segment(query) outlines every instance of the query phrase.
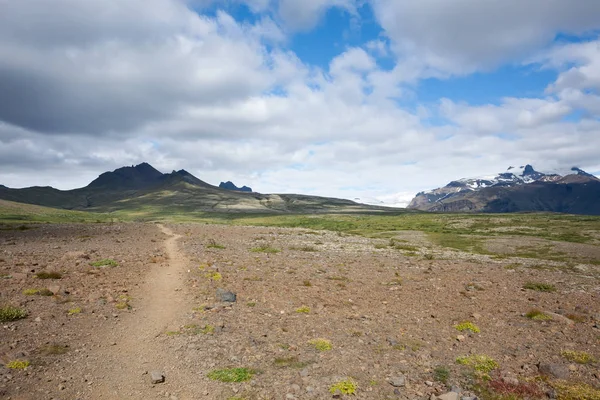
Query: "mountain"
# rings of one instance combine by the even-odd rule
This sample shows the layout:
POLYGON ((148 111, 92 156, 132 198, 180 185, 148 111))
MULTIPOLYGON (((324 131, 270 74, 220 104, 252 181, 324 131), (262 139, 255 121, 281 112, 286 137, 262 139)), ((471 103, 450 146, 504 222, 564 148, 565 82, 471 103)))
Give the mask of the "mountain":
POLYGON ((250 187, 244 186, 240 188, 237 187, 233 182, 229 181, 225 182, 221 182, 219 186, 220 188, 228 190, 237 191, 247 192, 251 192, 253 191, 250 187))
POLYGON ((102 174, 85 187, 77 189, 64 191, 49 187, 33 187, 21 189, 12 189, 0 185, 0 199, 10 201, 71 210, 106 212, 125 211, 146 218, 168 214, 202 212, 307 213, 383 211, 388 208, 358 204, 349 200, 292 194, 262 194, 251 192, 224 189, 207 183, 184 170, 162 173, 146 162, 136 166, 124 167, 102 174))
POLYGON ((151 185, 159 183, 163 178, 163 174, 147 163, 143 163, 136 166, 126 167, 119 168, 112 172, 105 172, 87 186, 89 188, 124 188, 137 189, 147 187, 151 185))
POLYGON ((600 180, 595 176, 575 167, 563 174, 557 173, 545 173, 536 171, 530 164, 516 168, 510 166, 506 171, 496 175, 456 180, 441 188, 418 193, 407 208, 429 211, 454 212, 524 212, 537 211, 600 215, 600 180))

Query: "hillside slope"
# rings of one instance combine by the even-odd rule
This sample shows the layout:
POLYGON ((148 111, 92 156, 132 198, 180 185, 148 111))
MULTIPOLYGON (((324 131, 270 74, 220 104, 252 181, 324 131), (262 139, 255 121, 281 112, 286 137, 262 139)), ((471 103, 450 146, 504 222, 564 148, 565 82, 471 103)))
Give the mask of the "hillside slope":
POLYGON ((51 187, 35 187, 20 189, 12 189, 0 185, 0 199, 43 206, 73 210, 108 212, 127 210, 135 211, 152 209, 156 212, 198 212, 205 211, 228 212, 284 213, 289 212, 357 212, 386 210, 386 208, 363 205, 349 200, 312 196, 289 194, 265 194, 227 190, 208 184, 184 170, 163 174, 146 163, 135 166, 123 167, 111 172, 103 173, 86 187, 67 191, 58 190, 51 187))

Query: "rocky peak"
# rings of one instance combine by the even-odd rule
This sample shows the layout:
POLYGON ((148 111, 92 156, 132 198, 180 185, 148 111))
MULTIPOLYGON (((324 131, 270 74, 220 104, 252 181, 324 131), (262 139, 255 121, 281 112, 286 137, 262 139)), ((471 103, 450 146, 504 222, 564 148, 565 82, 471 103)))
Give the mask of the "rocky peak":
POLYGON ((90 183, 88 187, 93 188, 104 187, 109 188, 138 189, 155 183, 159 181, 163 175, 163 174, 149 164, 145 162, 135 166, 119 168, 111 172, 106 172, 102 174, 95 180, 90 183))
POLYGON ((236 191, 249 192, 253 192, 252 188, 245 186, 240 187, 242 188, 237 187, 233 182, 229 181, 225 182, 221 182, 219 186, 219 187, 223 189, 236 191))

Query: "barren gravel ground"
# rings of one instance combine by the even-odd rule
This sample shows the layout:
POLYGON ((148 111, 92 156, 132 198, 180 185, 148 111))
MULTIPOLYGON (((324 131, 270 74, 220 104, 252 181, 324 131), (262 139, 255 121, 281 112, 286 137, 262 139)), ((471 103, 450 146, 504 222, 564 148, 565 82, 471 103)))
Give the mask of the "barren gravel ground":
MULTIPOLYGON (((3 365, 18 359, 32 363, 24 371, 0 367, 0 399, 331 399, 330 386, 349 377, 358 385, 354 399, 425 399, 448 392, 452 385, 463 387, 463 396, 469 396, 468 384, 473 381, 473 370, 456 362, 457 356, 488 355, 500 366, 490 374, 493 382, 522 382, 540 375, 538 364, 551 366, 570 382, 582 382, 597 387, 600 383, 597 362, 581 364, 568 360, 565 351, 585 352, 597 360, 600 356, 600 285, 594 265, 578 270, 549 270, 427 248, 433 259, 388 247, 377 249, 375 239, 295 229, 219 226, 213 225, 97 224, 89 225, 41 225, 29 230, 0 229, 0 306, 10 304, 28 311, 26 319, 1 323, 0 350, 3 365), (248 368, 256 374, 248 381, 237 383, 214 382, 207 375, 212 369, 248 368), (218 287, 237 293, 236 303, 224 303, 215 298, 218 287), (553 284, 555 292, 541 292, 522 288, 528 282, 553 284), (480 327, 480 333, 460 332, 454 326, 467 320, 480 327), (523 315, 535 308, 547 314, 552 320, 532 320, 523 315), (331 342, 331 350, 317 351, 310 341, 321 338, 331 342), (60 271, 62 279, 36 279, 39 271, 60 271), (167 377, 164 383, 150 384, 150 372, 160 371, 167 377), (54 295, 25 295, 23 290, 49 288, 54 295), (443 366, 450 375, 445 385, 433 370, 443 366), (94 267, 89 264, 106 259, 116 260, 117 266, 94 267), (404 376, 405 384, 395 387, 388 382, 404 376)), ((402 232, 402 239, 429 247, 423 234, 402 232)), ((540 381, 543 397, 550 386, 540 381)))

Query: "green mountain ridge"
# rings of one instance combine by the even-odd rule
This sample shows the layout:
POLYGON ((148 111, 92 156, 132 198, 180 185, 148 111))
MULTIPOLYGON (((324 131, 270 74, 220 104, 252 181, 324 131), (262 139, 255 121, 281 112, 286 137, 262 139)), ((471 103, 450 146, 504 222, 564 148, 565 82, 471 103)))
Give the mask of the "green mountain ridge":
POLYGON ((34 187, 15 189, 0 186, 0 199, 16 202, 70 210, 102 212, 114 212, 128 210, 149 214, 164 212, 208 212, 293 213, 320 213, 377 211, 394 210, 389 208, 358 204, 350 200, 295 194, 261 194, 227 190, 208 184, 183 169, 165 174, 160 172, 147 163, 143 163, 136 166, 123 167, 111 172, 105 172, 85 187, 76 189, 63 191, 50 187, 34 187))

